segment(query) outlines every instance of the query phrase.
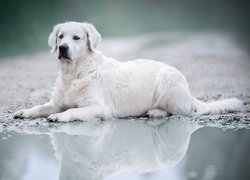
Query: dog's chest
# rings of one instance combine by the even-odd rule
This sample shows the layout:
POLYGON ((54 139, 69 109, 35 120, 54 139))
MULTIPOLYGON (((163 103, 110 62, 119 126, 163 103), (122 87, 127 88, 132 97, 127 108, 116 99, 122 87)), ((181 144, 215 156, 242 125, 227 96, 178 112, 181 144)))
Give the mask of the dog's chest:
POLYGON ((83 84, 85 83, 79 80, 75 80, 77 81, 73 81, 72 83, 64 84, 61 90, 62 97, 61 101, 63 106, 69 108, 79 107, 79 105, 83 103, 85 101, 88 87, 85 85, 83 84))

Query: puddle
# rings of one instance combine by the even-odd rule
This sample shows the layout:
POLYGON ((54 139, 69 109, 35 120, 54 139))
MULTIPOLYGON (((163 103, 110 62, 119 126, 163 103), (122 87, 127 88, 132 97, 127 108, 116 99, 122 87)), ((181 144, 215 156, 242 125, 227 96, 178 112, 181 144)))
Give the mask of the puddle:
POLYGON ((143 119, 137 120, 113 120, 102 122, 80 122, 55 124, 49 124, 42 120, 32 121, 27 125, 27 122, 19 123, 21 125, 10 124, 2 126, 0 134, 0 179, 3 180, 35 180, 76 179, 97 180, 101 179, 110 180, 164 180, 168 179, 173 180, 200 180, 249 179, 250 158, 248 156, 248 152, 250 148, 250 134, 248 121, 242 122, 240 120, 223 122, 223 120, 217 120, 217 122, 201 120, 198 122, 184 119, 178 119, 148 120, 143 119))

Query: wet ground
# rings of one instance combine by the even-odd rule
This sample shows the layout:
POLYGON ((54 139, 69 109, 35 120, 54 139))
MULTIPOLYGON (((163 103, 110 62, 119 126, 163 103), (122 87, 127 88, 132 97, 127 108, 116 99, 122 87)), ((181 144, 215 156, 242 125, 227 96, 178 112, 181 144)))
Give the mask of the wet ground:
POLYGON ((250 167, 250 160, 248 153, 250 146, 250 80, 250 66, 248 49, 235 38, 229 34, 221 33, 183 33, 167 33, 120 39, 111 39, 104 41, 101 47, 106 55, 112 56, 120 60, 139 58, 148 58, 163 61, 178 68, 187 78, 193 96, 206 101, 234 97, 240 98, 245 104, 245 112, 223 114, 197 117, 192 119, 174 116, 161 120, 152 120, 143 118, 137 119, 125 119, 121 120, 115 119, 105 122, 92 123, 80 122, 62 124, 56 123, 47 123, 44 119, 30 120, 13 120, 12 115, 15 110, 31 107, 48 101, 57 74, 56 59, 55 55, 44 53, 8 59, 0 60, 0 106, 0 180, 19 179, 25 180, 54 179, 93 179, 120 180, 126 179, 137 180, 160 180, 171 179, 178 180, 195 179, 199 180, 250 179, 248 171, 250 167))

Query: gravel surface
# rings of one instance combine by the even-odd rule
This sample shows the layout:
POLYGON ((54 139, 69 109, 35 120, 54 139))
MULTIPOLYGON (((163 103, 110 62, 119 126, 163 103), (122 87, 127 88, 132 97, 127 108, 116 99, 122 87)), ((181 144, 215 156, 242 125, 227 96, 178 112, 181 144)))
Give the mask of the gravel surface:
MULTIPOLYGON (((100 48, 102 49, 105 55, 113 57, 122 61, 130 59, 141 58, 153 59, 167 63, 176 67, 186 76, 190 85, 191 93, 196 97, 205 101, 221 99, 232 97, 237 97, 243 100, 246 108, 245 112, 217 115, 213 115, 197 117, 192 119, 184 118, 193 121, 197 121, 204 125, 216 127, 233 129, 242 128, 249 128, 250 118, 250 61, 248 49, 246 48, 230 35, 217 33, 161 33, 157 34, 153 34, 137 37, 113 39, 104 40, 100 48)), ((46 52, 37 54, 5 59, 0 60, 0 122, 0 130, 6 129, 10 130, 15 127, 31 126, 40 127, 54 126, 46 122, 44 118, 33 120, 13 120, 12 115, 17 110, 31 107, 35 105, 47 102, 53 89, 54 82, 57 75, 57 59, 55 55, 46 52)), ((170 119, 176 118, 179 119, 184 117, 175 116, 171 116, 170 119)))

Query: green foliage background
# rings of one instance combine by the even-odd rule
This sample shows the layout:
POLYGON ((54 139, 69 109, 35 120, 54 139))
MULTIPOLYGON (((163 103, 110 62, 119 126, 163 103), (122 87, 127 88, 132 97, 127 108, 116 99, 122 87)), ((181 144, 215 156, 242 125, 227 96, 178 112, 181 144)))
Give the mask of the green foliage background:
POLYGON ((0 57, 4 57, 35 52, 47 49, 47 38, 54 25, 60 22, 68 21, 72 20, 77 21, 87 21, 94 24, 104 37, 109 36, 124 36, 137 35, 143 33, 167 31, 204 30, 220 30, 234 32, 245 35, 249 33, 249 27, 250 1, 244 0, 159 0, 6 0, 0 2, 0 57))

